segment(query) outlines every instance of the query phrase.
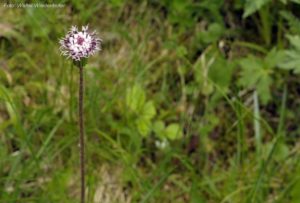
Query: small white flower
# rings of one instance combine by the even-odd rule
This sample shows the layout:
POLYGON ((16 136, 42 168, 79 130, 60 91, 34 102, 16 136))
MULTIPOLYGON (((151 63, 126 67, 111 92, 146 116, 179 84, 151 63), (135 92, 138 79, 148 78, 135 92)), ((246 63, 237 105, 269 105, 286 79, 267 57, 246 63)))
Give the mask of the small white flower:
POLYGON ((96 32, 89 32, 88 30, 88 26, 82 26, 82 30, 80 32, 76 26, 72 26, 71 29, 64 38, 59 41, 61 53, 69 58, 71 58, 76 61, 80 61, 83 58, 87 58, 92 55, 101 50, 101 44, 102 40, 96 36, 96 32))
POLYGON ((160 149, 165 149, 168 145, 169 143, 167 139, 164 139, 160 140, 155 140, 155 146, 160 149))

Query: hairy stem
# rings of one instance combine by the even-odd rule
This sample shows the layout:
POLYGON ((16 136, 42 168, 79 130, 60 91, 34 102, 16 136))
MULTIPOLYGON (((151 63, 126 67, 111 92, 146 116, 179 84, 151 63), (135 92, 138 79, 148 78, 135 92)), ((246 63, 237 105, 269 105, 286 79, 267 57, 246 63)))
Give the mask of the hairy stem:
POLYGON ((83 67, 81 66, 79 66, 80 77, 79 86, 79 121, 80 139, 80 163, 81 181, 81 203, 84 203, 85 201, 85 170, 84 147, 84 131, 83 112, 83 96, 84 92, 83 75, 83 67))

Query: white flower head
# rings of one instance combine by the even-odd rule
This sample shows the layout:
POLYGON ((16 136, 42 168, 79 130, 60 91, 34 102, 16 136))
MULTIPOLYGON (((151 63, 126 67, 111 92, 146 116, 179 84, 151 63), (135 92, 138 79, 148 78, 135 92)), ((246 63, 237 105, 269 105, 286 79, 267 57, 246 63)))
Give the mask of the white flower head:
POLYGON ((69 58, 71 58, 76 61, 80 61, 84 58, 88 58, 90 56, 95 54, 96 52, 101 50, 101 44, 102 40, 96 36, 96 31, 90 32, 89 33, 88 26, 82 26, 82 28, 80 32, 76 26, 72 26, 71 29, 64 38, 62 38, 59 42, 61 46, 60 47, 61 53, 69 58))

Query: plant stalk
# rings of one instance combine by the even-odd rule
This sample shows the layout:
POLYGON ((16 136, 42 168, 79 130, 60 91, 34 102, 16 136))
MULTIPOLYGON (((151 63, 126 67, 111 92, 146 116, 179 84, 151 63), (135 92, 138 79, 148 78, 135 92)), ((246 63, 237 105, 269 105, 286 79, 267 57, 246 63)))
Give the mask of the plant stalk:
POLYGON ((79 122, 80 138, 80 164, 81 182, 81 203, 84 203, 85 201, 85 160, 84 137, 84 131, 83 112, 83 96, 84 92, 83 75, 83 67, 81 64, 79 67, 80 80, 79 81, 79 122))

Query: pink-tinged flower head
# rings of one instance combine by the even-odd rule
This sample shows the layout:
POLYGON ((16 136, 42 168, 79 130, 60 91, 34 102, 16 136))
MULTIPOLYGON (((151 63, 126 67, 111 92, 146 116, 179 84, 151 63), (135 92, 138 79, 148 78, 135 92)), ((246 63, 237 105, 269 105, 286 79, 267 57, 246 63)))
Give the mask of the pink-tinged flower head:
POLYGON ((64 38, 59 41, 60 45, 61 45, 60 49, 62 54, 68 56, 66 57, 71 58, 76 61, 79 61, 84 58, 87 58, 92 55, 101 50, 101 42, 102 40, 96 36, 96 32, 89 32, 88 30, 88 26, 82 26, 82 30, 80 32, 76 26, 72 26, 71 30, 70 30, 64 38))

